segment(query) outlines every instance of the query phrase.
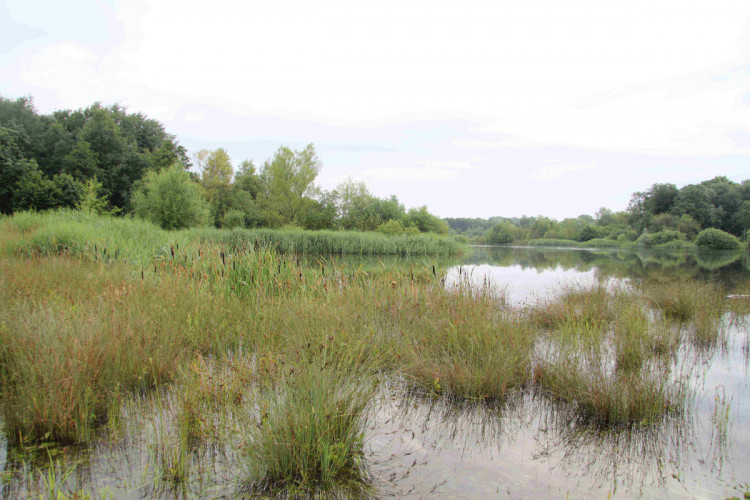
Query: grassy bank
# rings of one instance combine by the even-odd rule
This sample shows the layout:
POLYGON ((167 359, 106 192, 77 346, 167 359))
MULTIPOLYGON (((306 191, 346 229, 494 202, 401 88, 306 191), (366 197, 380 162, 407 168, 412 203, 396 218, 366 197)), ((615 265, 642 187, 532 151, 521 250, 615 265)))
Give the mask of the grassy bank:
POLYGON ((166 231, 146 221, 138 219, 108 217, 67 210, 40 213, 24 212, 5 218, 3 224, 18 234, 10 243, 10 252, 52 254, 63 253, 108 261, 119 258, 142 265, 148 265, 155 255, 163 255, 175 248, 197 247, 201 245, 216 245, 228 252, 240 252, 263 246, 279 252, 310 255, 383 255, 406 256, 454 256, 462 252, 463 247, 453 239, 430 234, 390 236, 372 232, 334 231, 311 231, 291 229, 274 230, 266 229, 246 229, 224 230, 201 228, 177 231, 166 231))
POLYGON ((6 250, 0 259, 0 402, 7 438, 14 447, 47 441, 85 445, 104 433, 116 436, 127 424, 155 428, 153 443, 146 444, 155 483, 173 487, 200 480, 198 462, 219 449, 241 469, 235 494, 359 496, 375 492, 364 454, 379 384, 398 379, 416 396, 454 401, 502 401, 526 390, 573 409, 574 423, 613 429, 652 425, 688 407, 690 395, 677 375, 679 346, 711 347, 722 343, 721 317, 727 306, 718 287, 667 279, 644 282, 627 289, 611 289, 603 285, 569 288, 536 307, 512 307, 483 288, 444 289, 441 269, 428 265, 405 268, 384 266, 377 272, 344 269, 331 258, 308 264, 292 252, 280 253, 270 242, 250 239, 244 232, 196 231, 166 233, 139 221, 60 213, 22 214, 0 221, 0 243, 6 250), (144 424, 138 411, 124 410, 144 397, 155 401, 154 419, 144 424))

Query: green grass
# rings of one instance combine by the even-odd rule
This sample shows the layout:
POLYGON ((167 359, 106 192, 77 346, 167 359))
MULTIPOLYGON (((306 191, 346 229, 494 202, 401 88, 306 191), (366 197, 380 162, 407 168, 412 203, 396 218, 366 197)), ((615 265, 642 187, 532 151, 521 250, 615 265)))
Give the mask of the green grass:
POLYGON ((148 266, 157 252, 167 252, 171 248, 206 245, 222 247, 226 252, 245 252, 261 247, 272 248, 281 253, 315 255, 349 255, 450 256, 460 254, 464 248, 453 239, 431 234, 389 236, 372 232, 336 231, 310 231, 291 229, 274 230, 268 229, 249 230, 245 229, 224 230, 203 228, 175 231, 165 231, 149 222, 138 219, 95 215, 71 210, 58 210, 42 213, 22 212, 3 219, 2 223, 15 233, 6 243, 9 252, 29 255, 34 253, 46 255, 60 253, 107 261, 120 257, 138 265, 148 266))
POLYGON ((535 369, 535 378, 540 387, 551 396, 574 406, 579 417, 586 425, 593 425, 605 428, 651 425, 660 421, 670 414, 683 411, 685 407, 686 389, 678 382, 672 381, 666 373, 643 371, 622 373, 618 372, 608 373, 599 367, 582 367, 581 361, 573 358, 538 365, 535 369))
POLYGON ((368 416, 367 408, 376 391, 375 373, 371 364, 361 365, 359 360, 352 364, 350 356, 358 350, 353 348, 345 352, 328 352, 326 348, 317 359, 295 363, 274 382, 272 391, 262 400, 262 410, 256 423, 251 426, 247 446, 250 475, 249 484, 250 491, 277 494, 281 492, 310 495, 328 495, 335 491, 348 496, 363 496, 368 490, 364 458, 365 433, 368 416))

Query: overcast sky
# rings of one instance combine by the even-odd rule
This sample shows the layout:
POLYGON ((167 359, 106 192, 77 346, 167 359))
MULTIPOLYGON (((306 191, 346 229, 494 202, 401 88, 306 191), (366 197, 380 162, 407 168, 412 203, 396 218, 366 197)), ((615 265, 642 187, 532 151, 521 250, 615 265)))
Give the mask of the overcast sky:
POLYGON ((395 195, 409 207, 423 205, 442 217, 546 215, 561 218, 594 212, 602 206, 624 210, 631 193, 662 181, 680 186, 724 174, 736 182, 750 177, 750 0, 520 0, 516 1, 308 0, 186 0, 60 1, 8 0, 0 5, 0 95, 7 98, 32 95, 39 112, 116 102, 161 121, 191 153, 203 148, 225 147, 236 165, 248 158, 259 164, 283 144, 299 150, 312 141, 324 165, 317 184, 330 190, 348 176, 364 181, 377 196, 395 195))

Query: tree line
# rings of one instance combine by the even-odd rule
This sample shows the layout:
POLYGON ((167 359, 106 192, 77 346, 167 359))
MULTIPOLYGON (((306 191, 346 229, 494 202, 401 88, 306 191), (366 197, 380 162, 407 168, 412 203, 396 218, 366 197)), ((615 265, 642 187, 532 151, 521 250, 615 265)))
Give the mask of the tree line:
POLYGON ((0 97, 0 212, 7 214, 17 211, 73 207, 104 213, 138 216, 149 219, 165 228, 176 229, 199 225, 233 228, 240 227, 299 227, 307 229, 339 229, 382 232, 388 234, 431 232, 443 234, 449 230, 447 224, 429 212, 425 206, 407 210, 397 197, 380 198, 373 195, 364 183, 348 179, 329 192, 314 185, 322 165, 312 144, 298 151, 282 146, 258 168, 251 160, 245 160, 235 168, 225 149, 201 150, 191 156, 159 122, 139 113, 129 113, 120 105, 106 106, 96 103, 86 109, 57 111, 49 115, 38 114, 30 98, 8 99, 0 97))
POLYGON ((693 242, 700 232, 707 229, 715 229, 746 240, 750 226, 750 180, 745 180, 740 183, 734 182, 722 175, 698 184, 690 184, 679 188, 672 183, 655 184, 645 191, 632 194, 627 210, 615 212, 603 206, 594 216, 582 215, 576 218, 567 218, 560 221, 544 216, 525 216, 518 218, 493 217, 489 219, 473 218, 444 218, 453 233, 476 243, 503 244, 540 239, 577 241, 608 240, 619 243, 637 242, 647 246, 677 241, 693 242))

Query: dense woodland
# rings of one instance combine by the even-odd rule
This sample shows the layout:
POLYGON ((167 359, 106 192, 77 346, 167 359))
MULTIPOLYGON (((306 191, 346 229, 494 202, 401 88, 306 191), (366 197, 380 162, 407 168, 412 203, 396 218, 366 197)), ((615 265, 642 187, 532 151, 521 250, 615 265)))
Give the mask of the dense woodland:
POLYGON ((634 193, 626 211, 616 212, 603 207, 593 216, 585 215, 560 221, 544 216, 480 219, 458 218, 438 219, 424 206, 407 210, 397 197, 379 198, 371 194, 364 183, 347 180, 329 192, 314 185, 322 166, 312 144, 297 152, 283 146, 259 167, 247 159, 235 167, 224 149, 202 150, 191 156, 159 122, 115 105, 106 107, 96 103, 86 109, 57 111, 49 115, 38 114, 30 97, 11 100, 0 97, 0 212, 7 214, 17 211, 73 207, 95 212, 137 216, 148 219, 169 230, 204 225, 229 228, 252 227, 359 230, 395 234, 427 232, 442 234, 449 233, 472 243, 503 244, 518 242, 591 242, 602 245, 637 243, 646 246, 690 244, 704 229, 713 228, 746 240, 750 221, 750 179, 737 184, 723 176, 679 188, 673 184, 655 184, 645 191, 634 193))
POLYGON ((118 105, 106 107, 97 103, 85 109, 57 111, 49 115, 38 114, 29 98, 0 100, 0 211, 6 214, 22 210, 43 210, 64 207, 76 207, 101 213, 132 214, 153 220, 163 228, 174 229, 199 225, 214 225, 218 227, 299 227, 307 229, 341 229, 383 232, 389 234, 426 232, 445 233, 449 229, 446 224, 423 207, 406 210, 395 196, 383 199, 372 196, 364 183, 348 180, 332 191, 321 190, 313 184, 322 167, 312 144, 297 152, 283 146, 257 169, 252 161, 245 160, 235 169, 225 149, 203 150, 191 156, 159 122, 138 113, 132 114, 118 105))

